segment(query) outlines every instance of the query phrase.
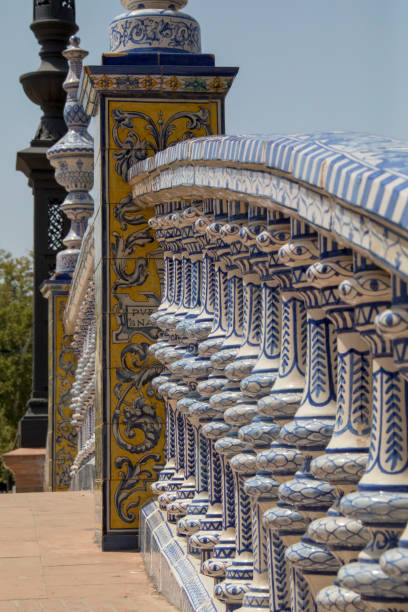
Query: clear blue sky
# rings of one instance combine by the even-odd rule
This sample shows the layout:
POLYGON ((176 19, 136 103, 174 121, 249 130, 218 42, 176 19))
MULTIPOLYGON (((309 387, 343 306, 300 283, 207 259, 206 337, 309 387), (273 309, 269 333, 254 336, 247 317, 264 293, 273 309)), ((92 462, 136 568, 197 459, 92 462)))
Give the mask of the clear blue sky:
MULTIPOLYGON (((226 112, 226 129, 230 134, 308 132, 316 130, 354 130, 404 138, 408 141, 408 4, 407 0, 251 0, 190 0, 186 10, 201 22, 203 51, 215 53, 217 65, 240 66, 240 73, 227 99, 226 112)), ((16 255, 26 254, 32 247, 32 197, 24 176, 14 170, 16 150, 26 147, 34 135, 40 116, 40 110, 26 98, 18 81, 19 74, 37 69, 39 47, 29 27, 32 16, 32 0, 3 0, 0 30, 1 64, 1 129, 2 139, 0 172, 1 202, 0 246, 16 255)), ((101 54, 108 49, 108 26, 111 19, 123 10, 119 0, 76 0, 77 18, 83 47, 91 51, 86 63, 99 64, 101 54)))

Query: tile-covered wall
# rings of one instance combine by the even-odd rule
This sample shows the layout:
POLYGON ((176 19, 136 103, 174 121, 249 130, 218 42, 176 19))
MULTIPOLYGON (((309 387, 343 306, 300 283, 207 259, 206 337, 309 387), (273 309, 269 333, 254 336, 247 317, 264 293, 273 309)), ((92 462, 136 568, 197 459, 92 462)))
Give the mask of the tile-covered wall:
POLYGON ((47 444, 46 489, 53 491, 65 491, 70 489, 70 469, 77 453, 77 433, 71 422, 70 392, 73 383, 76 366, 76 358, 72 345, 73 337, 64 333, 63 317, 70 284, 56 281, 48 281, 44 293, 48 298, 48 307, 49 313, 48 322, 50 351, 49 352, 49 422, 47 444))
POLYGON ((95 266, 97 351, 96 374, 96 490, 100 539, 104 550, 137 548, 138 543, 140 507, 151 497, 150 484, 155 481, 164 461, 164 406, 151 387, 151 380, 161 372, 161 365, 148 355, 148 346, 157 340, 157 330, 149 324, 149 316, 160 305, 163 261, 160 249, 148 224, 153 210, 139 208, 132 200, 126 179, 129 168, 137 161, 176 142, 191 137, 220 132, 221 101, 197 100, 114 98, 106 96, 101 98, 97 120, 97 138, 95 183, 95 266))

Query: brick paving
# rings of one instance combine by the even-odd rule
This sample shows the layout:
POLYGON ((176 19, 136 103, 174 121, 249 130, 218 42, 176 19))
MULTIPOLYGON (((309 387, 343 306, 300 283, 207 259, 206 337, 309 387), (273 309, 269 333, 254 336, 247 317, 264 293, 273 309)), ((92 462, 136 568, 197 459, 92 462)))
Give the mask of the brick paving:
POLYGON ((94 503, 92 494, 88 492, 64 493, 26 493, 11 495, 0 495, 0 612, 160 612, 177 612, 176 608, 156 592, 144 569, 140 553, 102 553, 94 542, 94 503))

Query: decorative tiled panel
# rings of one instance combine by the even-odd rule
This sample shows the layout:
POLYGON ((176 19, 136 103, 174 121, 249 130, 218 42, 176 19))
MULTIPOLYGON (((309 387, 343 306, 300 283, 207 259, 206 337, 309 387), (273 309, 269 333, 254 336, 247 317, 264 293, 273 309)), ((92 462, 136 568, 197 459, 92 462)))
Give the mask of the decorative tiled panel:
POLYGON ((148 354, 149 345, 157 341, 157 330, 148 320, 160 303, 163 268, 162 253, 147 222, 154 212, 150 209, 139 210, 132 201, 126 180, 128 170, 134 162, 182 139, 214 133, 219 127, 219 103, 204 101, 190 102, 155 100, 126 100, 104 99, 101 109, 101 150, 95 154, 100 165, 96 174, 101 177, 101 205, 96 207, 95 226, 96 251, 95 264, 97 349, 97 383, 96 446, 97 462, 103 460, 103 470, 97 469, 97 477, 103 493, 103 547, 108 548, 133 548, 137 546, 140 507, 151 497, 150 486, 157 478, 164 461, 164 407, 151 385, 151 380, 161 372, 162 365, 148 354))
POLYGON ((49 421, 50 425, 48 435, 48 464, 49 474, 48 481, 49 489, 55 491, 64 491, 70 488, 70 470, 77 452, 77 434, 71 422, 70 393, 73 382, 76 365, 76 358, 72 346, 72 336, 65 335, 63 321, 63 317, 67 299, 69 286, 50 282, 48 293, 49 305, 49 345, 53 348, 49 353, 49 421))

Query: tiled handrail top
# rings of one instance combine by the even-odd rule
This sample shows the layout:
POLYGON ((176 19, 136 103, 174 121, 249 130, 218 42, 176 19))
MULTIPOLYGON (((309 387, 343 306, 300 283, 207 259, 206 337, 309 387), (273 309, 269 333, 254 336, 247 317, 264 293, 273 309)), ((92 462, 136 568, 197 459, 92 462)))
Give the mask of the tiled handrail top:
MULTIPOLYGON (((367 212, 398 226, 401 231, 408 230, 408 143, 394 139, 357 133, 333 132, 331 133, 301 134, 284 136, 218 136, 195 139, 179 143, 133 166, 129 172, 129 180, 133 183, 139 183, 146 174, 163 172, 174 164, 185 166, 194 164, 204 166, 252 168, 270 173, 285 173, 290 181, 306 183, 367 212)), ((246 193, 244 181, 239 192, 246 193)))

